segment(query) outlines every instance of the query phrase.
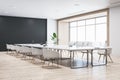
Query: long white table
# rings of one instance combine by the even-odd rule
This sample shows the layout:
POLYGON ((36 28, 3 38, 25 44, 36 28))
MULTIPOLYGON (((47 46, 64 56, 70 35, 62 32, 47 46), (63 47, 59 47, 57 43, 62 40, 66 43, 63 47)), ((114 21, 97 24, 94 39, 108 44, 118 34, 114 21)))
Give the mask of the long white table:
POLYGON ((83 51, 84 50, 85 51, 86 49, 87 53, 87 68, 89 65, 89 56, 91 53, 91 59, 90 63, 91 61, 91 66, 100 66, 98 65, 94 65, 93 62, 93 51, 96 50, 105 50, 106 56, 105 64, 103 65, 107 65, 107 50, 111 48, 112 47, 74 47, 76 46, 72 47, 64 46, 60 45, 57 45, 53 46, 46 46, 46 48, 54 49, 61 50, 65 50, 69 51, 70 55, 71 63, 71 68, 78 68, 80 67, 75 67, 72 65, 72 61, 74 65, 74 57, 75 51, 83 51))
POLYGON ((91 61, 91 66, 95 66, 93 64, 93 51, 96 50, 105 50, 106 56, 105 66, 107 63, 107 50, 111 48, 112 47, 77 47, 73 46, 75 47, 70 47, 67 45, 49 45, 45 46, 38 44, 16 44, 18 45, 32 47, 39 48, 43 49, 41 48, 46 48, 58 50, 65 50, 69 52, 70 53, 70 57, 71 65, 70 63, 71 68, 80 68, 78 67, 73 67, 75 66, 71 64, 74 64, 74 57, 75 51, 81 51, 86 50, 87 52, 87 68, 89 65, 89 56, 91 53, 91 59, 90 63, 91 61))

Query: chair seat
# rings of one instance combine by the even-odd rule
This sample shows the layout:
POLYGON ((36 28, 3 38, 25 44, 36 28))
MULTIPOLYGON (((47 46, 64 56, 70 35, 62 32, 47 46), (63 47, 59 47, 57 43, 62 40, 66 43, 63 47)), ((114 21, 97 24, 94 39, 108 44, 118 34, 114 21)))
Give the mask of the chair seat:
POLYGON ((107 55, 104 53, 97 53, 100 55, 107 55))

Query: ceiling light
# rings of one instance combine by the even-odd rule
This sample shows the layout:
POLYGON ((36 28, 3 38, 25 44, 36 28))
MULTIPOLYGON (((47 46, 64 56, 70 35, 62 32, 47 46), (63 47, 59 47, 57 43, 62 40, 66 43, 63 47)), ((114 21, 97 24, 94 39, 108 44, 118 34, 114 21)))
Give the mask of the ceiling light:
POLYGON ((74 4, 74 6, 79 6, 81 4, 76 4, 78 3, 74 4))
POLYGON ((77 15, 82 13, 86 11, 84 10, 82 10, 77 12, 71 13, 69 14, 71 15, 77 15))

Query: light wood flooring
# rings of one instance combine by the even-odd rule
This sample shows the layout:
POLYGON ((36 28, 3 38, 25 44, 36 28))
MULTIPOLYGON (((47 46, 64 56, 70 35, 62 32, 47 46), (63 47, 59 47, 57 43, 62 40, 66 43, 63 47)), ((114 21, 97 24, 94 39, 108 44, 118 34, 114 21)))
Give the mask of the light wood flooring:
POLYGON ((106 66, 100 66, 85 68, 73 69, 68 68, 70 67, 58 66, 61 68, 55 68, 51 69, 43 67, 42 68, 42 64, 34 64, 29 61, 23 60, 22 60, 19 58, 17 58, 14 56, 9 55, 4 53, 0 53, 0 80, 120 80, 120 61, 119 63, 120 59, 118 58, 114 58, 114 63, 108 63, 108 65, 106 66))

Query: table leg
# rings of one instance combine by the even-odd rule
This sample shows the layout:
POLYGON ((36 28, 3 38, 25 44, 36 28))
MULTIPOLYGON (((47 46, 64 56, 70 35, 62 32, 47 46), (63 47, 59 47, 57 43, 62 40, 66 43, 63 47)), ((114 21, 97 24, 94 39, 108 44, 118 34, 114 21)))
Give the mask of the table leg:
POLYGON ((74 65, 74 51, 70 51, 70 66, 72 69, 75 68, 74 65))
POLYGON ((60 61, 59 61, 61 65, 62 63, 62 50, 57 51, 59 52, 60 61))
POLYGON ((108 54, 107 53, 107 49, 105 49, 106 57, 106 63, 104 64, 107 64, 107 58, 108 54))
POLYGON ((75 51, 72 52, 73 56, 72 55, 73 60, 72 58, 73 63, 72 63, 74 67, 74 52, 75 51))
POLYGON ((72 69, 72 52, 70 50, 70 66, 72 69))
POLYGON ((93 50, 91 50, 91 65, 93 68, 93 50))
POLYGON ((88 65, 89 61, 89 51, 87 49, 87 68, 89 64, 88 65))

